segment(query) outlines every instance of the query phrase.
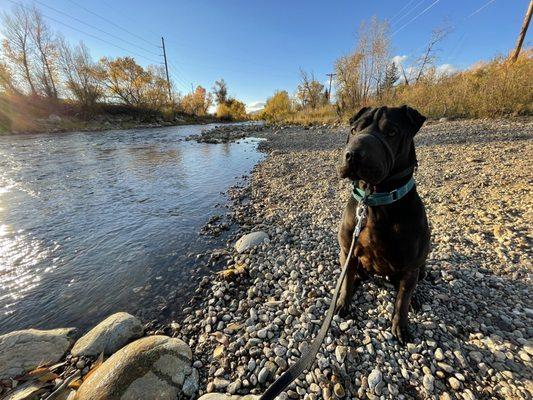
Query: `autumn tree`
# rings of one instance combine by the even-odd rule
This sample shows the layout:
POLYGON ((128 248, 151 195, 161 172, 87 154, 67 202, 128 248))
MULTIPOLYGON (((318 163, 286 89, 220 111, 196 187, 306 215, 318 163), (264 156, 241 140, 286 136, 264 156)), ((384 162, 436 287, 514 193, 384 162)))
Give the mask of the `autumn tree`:
POLYGON ((416 60, 415 65, 413 65, 411 69, 415 71, 414 76, 414 81, 415 83, 421 80, 428 70, 434 68, 435 62, 437 58, 438 44, 443 41, 452 29, 446 26, 435 28, 432 32, 430 38, 421 56, 416 60))
POLYGON ((360 72, 362 56, 360 53, 354 53, 340 57, 335 63, 336 79, 337 91, 336 89, 337 104, 341 110, 353 110, 361 104, 362 94, 360 83, 360 72))
POLYGON ((27 11, 30 23, 30 35, 34 52, 35 75, 41 90, 46 97, 58 98, 58 44, 54 34, 45 22, 41 13, 37 8, 33 7, 31 10, 27 11))
MULTIPOLYGON (((165 70, 162 65, 153 66, 152 65, 147 67, 147 71, 149 78, 144 93, 144 102, 150 109, 161 110, 168 102, 168 84, 166 80, 165 70)), ((172 82, 170 82, 171 88, 172 90, 172 82)))
POLYGON ((308 74, 305 70, 300 69, 301 83, 297 86, 296 97, 300 103, 303 108, 308 108, 315 109, 320 106, 325 104, 326 97, 324 91, 324 85, 319 82, 315 79, 314 74, 308 74))
POLYGON ((213 99, 211 93, 208 93, 205 88, 201 86, 197 86, 194 92, 184 96, 182 100, 181 105, 184 111, 185 112, 192 115, 201 116, 206 115, 209 108, 213 103, 213 99))
POLYGON ((233 98, 229 98, 223 103, 219 103, 217 107, 216 114, 219 118, 226 120, 243 120, 246 116, 246 111, 245 104, 238 100, 233 98))
POLYGON ((276 91, 273 96, 267 99, 265 106, 262 113, 262 118, 271 121, 282 121, 293 112, 292 102, 287 92, 285 91, 276 91))
POLYGON ((91 109, 104 94, 104 84, 105 74, 101 67, 93 61, 85 44, 81 42, 76 46, 73 47, 61 37, 59 44, 60 54, 60 58, 59 62, 64 79, 66 88, 71 95, 86 109, 91 109))
POLYGON ((22 95, 18 89, 15 85, 13 76, 11 71, 8 65, 0 59, 0 93, 14 93, 20 95, 22 95))
POLYGON ((387 69, 391 62, 389 24, 385 21, 380 21, 374 16, 370 22, 362 21, 359 30, 357 47, 352 54, 339 58, 336 63, 338 104, 342 109, 347 108, 351 110, 366 102, 378 92, 384 81, 387 69))
POLYGON ((216 102, 218 105, 225 104, 228 100, 228 92, 227 85, 223 78, 218 81, 215 81, 215 83, 212 89, 216 102))
POLYGON ((37 94, 35 79, 32 69, 31 62, 31 55, 33 51, 31 36, 32 23, 28 11, 21 5, 16 5, 13 9, 11 14, 4 12, 2 16, 2 32, 4 39, 2 42, 4 56, 12 67, 13 75, 14 79, 19 79, 23 83, 24 89, 33 95, 37 94))

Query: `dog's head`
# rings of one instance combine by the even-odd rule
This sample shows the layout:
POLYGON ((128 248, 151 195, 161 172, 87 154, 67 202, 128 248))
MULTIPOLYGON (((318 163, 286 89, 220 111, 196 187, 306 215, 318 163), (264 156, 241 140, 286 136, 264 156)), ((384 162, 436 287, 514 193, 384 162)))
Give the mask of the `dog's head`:
POLYGON ((340 177, 355 180, 362 180, 371 185, 377 185, 385 180, 392 173, 408 167, 416 162, 413 138, 423 124, 426 118, 413 108, 405 106, 392 108, 386 107, 375 108, 365 107, 349 120, 351 128, 346 147, 342 153, 340 163, 337 168, 340 177))

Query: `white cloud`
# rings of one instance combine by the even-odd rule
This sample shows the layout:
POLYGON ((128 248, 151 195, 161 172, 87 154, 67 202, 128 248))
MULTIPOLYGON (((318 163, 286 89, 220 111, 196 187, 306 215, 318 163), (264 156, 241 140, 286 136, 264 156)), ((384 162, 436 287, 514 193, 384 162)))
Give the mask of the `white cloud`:
POLYGON ((263 101, 258 101, 247 104, 246 103, 246 108, 247 112, 253 112, 258 111, 264 108, 265 104, 265 102, 263 101))
POLYGON ((393 61, 396 65, 400 65, 409 57, 406 55, 397 55, 392 58, 392 63, 393 61))
POLYGON ((457 71, 457 68, 455 67, 451 64, 443 64, 437 67, 437 74, 442 76, 444 75, 448 75, 452 74, 457 71))

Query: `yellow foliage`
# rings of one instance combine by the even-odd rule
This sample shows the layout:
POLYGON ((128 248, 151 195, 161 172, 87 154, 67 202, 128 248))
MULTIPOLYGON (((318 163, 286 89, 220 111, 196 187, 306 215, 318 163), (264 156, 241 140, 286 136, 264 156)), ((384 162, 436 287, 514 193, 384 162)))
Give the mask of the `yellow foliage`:
POLYGON ((246 112, 244 103, 235 99, 230 99, 224 103, 220 103, 217 108, 216 114, 220 119, 227 120, 242 120, 246 118, 246 112))
POLYGON ((293 112, 293 106, 288 94, 286 91, 277 91, 273 96, 268 99, 266 103, 263 111, 261 114, 261 118, 266 120, 270 122, 279 122, 286 121, 293 112))
POLYGON ((184 96, 181 102, 181 106, 184 112, 191 115, 202 116, 206 115, 209 108, 212 104, 212 95, 206 91, 206 89, 201 86, 197 86, 196 90, 188 95, 184 96))

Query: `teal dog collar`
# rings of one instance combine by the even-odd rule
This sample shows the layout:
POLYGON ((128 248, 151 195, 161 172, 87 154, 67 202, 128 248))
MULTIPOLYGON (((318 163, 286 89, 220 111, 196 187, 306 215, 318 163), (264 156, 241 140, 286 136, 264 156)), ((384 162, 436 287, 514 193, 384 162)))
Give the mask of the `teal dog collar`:
POLYGON ((388 205, 393 203, 405 196, 415 185, 414 177, 411 177, 407 183, 400 187, 390 192, 376 192, 371 194, 367 194, 364 189, 358 188, 358 181, 353 181, 353 189, 352 194, 356 201, 359 202, 363 201, 363 199, 368 206, 379 206, 388 205))

